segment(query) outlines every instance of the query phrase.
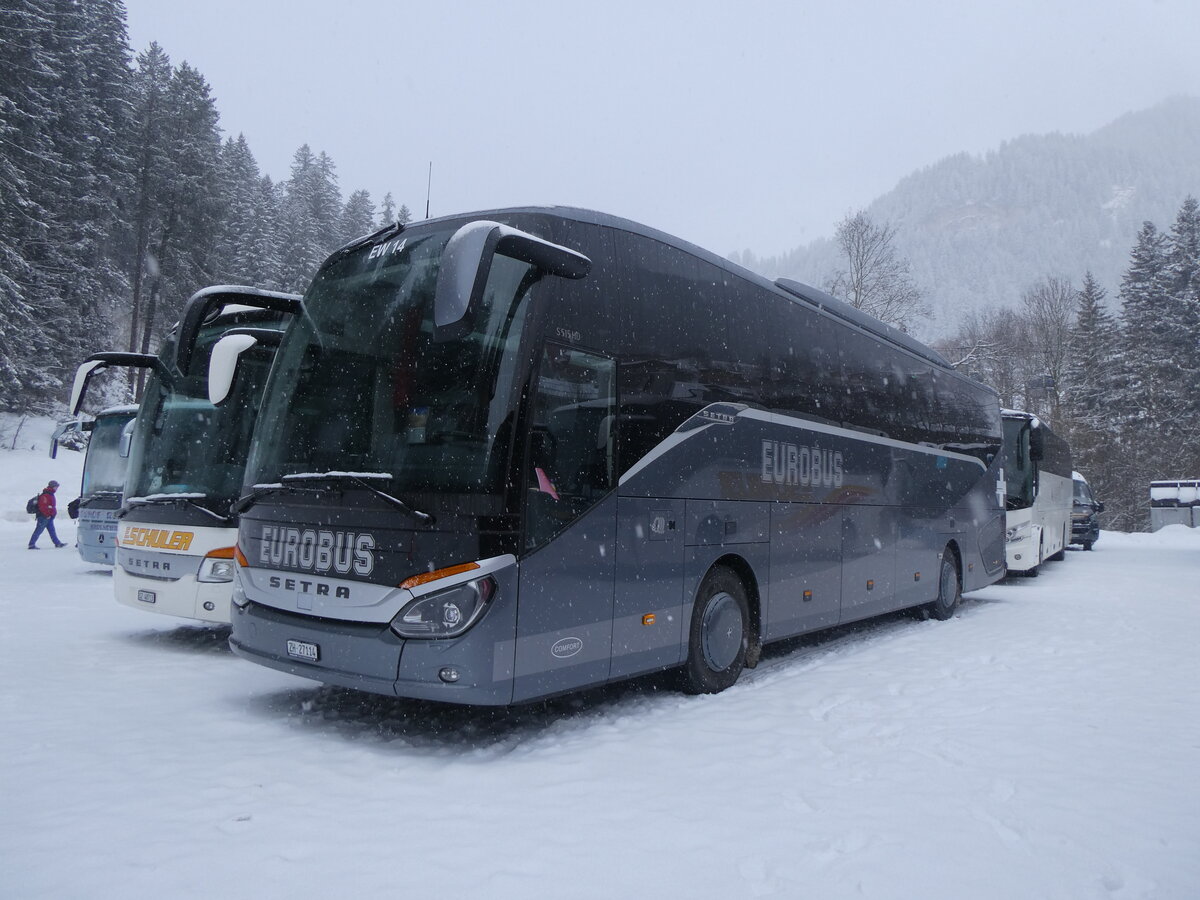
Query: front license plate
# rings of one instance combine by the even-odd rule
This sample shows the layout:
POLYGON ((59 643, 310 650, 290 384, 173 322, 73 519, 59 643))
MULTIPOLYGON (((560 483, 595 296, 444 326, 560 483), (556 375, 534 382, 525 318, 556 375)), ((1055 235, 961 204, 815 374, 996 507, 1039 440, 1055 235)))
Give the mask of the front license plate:
POLYGON ((287 640, 287 652, 289 656, 296 658, 314 662, 319 660, 319 647, 316 643, 305 642, 294 640, 287 640))
POLYGON ((156 594, 154 591, 142 590, 138 590, 137 597, 139 601, 152 604, 156 603, 156 594))

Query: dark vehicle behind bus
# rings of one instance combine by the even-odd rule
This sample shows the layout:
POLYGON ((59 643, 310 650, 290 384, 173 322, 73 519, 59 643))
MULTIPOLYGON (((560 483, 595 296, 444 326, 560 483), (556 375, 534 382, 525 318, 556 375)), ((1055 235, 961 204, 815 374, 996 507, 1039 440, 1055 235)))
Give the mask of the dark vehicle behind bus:
POLYGON ((1090 551, 1098 538, 1100 532, 1098 514, 1104 510, 1104 504, 1096 500, 1090 486, 1081 474, 1077 472, 1073 474, 1073 504, 1071 540, 1072 544, 1081 545, 1085 551, 1090 551))

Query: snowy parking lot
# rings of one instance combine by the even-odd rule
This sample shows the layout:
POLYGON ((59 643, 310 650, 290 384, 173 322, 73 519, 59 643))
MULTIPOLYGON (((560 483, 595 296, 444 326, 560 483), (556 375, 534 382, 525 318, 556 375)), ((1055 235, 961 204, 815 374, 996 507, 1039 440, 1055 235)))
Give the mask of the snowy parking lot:
POLYGON ((7 897, 541 897, 1196 898, 1200 882, 1200 533, 1177 526, 1152 535, 1103 534, 1093 553, 1073 550, 1035 579, 1010 579, 968 596, 958 616, 944 623, 897 616, 768 648, 761 664, 722 695, 678 695, 661 676, 509 711, 450 708, 333 689, 246 663, 227 652, 227 632, 118 606, 108 572, 81 562, 72 549, 29 551, 24 499, 49 477, 77 486, 78 461, 0 451, 0 832, 0 895, 7 897))

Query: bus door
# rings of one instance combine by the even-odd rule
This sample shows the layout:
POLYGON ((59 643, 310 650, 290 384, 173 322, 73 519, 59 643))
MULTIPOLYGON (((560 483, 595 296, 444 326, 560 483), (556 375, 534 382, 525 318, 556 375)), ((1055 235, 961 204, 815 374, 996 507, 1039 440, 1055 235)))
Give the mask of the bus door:
POLYGON ((622 677, 671 666, 680 662, 684 638, 684 568, 685 500, 623 497, 618 500, 617 534, 619 570, 615 591, 612 654, 612 678, 622 677))
POLYGON ((615 362, 603 356, 548 342, 543 350, 530 398, 524 480, 524 554, 520 565, 514 701, 601 682, 609 677, 611 651, 616 550, 615 439, 616 391, 615 362))

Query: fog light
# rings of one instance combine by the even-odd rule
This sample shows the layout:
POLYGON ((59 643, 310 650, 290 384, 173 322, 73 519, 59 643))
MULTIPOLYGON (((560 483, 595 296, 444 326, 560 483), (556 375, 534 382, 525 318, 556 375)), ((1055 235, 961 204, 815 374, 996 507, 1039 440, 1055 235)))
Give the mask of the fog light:
POLYGON ((207 601, 203 603, 203 608, 207 611, 211 612, 215 610, 215 605, 212 601, 207 601))
POLYGON ((439 672, 439 677, 443 682, 451 684, 458 682, 460 677, 459 671, 453 667, 443 667, 439 672))

